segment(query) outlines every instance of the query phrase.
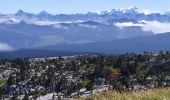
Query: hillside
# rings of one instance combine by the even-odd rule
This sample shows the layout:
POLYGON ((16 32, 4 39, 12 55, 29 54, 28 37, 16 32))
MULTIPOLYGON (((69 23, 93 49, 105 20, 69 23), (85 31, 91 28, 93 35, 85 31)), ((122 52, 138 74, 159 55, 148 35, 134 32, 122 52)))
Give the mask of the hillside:
POLYGON ((102 22, 88 21, 84 21, 86 22, 79 22, 65 23, 59 22, 53 25, 42 25, 30 24, 25 22, 21 22, 12 24, 6 23, 0 23, 0 32, 1 36, 0 39, 0 43, 5 43, 11 46, 12 47, 19 49, 31 49, 36 47, 49 46, 53 45, 72 44, 78 44, 96 42, 100 42, 118 39, 127 38, 125 39, 130 38, 144 36, 149 36, 154 34, 151 32, 147 32, 143 31, 140 27, 129 27, 122 29, 119 28, 111 24, 108 25, 102 22))
POLYGON ((127 39, 123 39, 110 41, 105 42, 87 43, 81 44, 65 45, 61 45, 45 47, 45 48, 53 50, 69 50, 73 52, 90 52, 97 53, 114 54, 122 54, 127 52, 130 53, 134 52, 137 53, 141 53, 145 51, 151 52, 155 52, 162 51, 160 50, 166 51, 170 50, 170 46, 169 42, 170 38, 170 33, 164 33, 166 34, 162 34, 151 36, 146 36, 134 38, 127 39))
POLYGON ((1 52, 0 54, 0 58, 14 58, 21 57, 19 58, 32 57, 40 57, 59 56, 66 56, 78 54, 93 53, 112 54, 116 54, 133 53, 131 52, 138 53, 143 53, 144 51, 153 52, 165 51, 169 51, 170 49, 170 45, 168 41, 170 40, 170 33, 166 33, 162 34, 151 36, 135 37, 137 38, 123 39, 110 41, 104 42, 105 41, 101 42, 86 43, 76 44, 63 44, 50 46, 42 47, 31 49, 24 49, 13 51, 5 52, 1 52))

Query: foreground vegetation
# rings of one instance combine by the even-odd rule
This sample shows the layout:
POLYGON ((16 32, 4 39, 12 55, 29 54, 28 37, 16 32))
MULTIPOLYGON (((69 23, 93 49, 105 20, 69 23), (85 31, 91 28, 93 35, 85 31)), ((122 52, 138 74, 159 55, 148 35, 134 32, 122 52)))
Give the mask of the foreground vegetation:
MULTIPOLYGON (((170 52, 160 52, 156 54, 145 52, 142 54, 136 54, 134 53, 115 56, 99 55, 90 55, 92 54, 74 56, 41 58, 25 59, 0 60, 0 99, 22 100, 22 99, 26 100, 31 99, 35 100, 40 97, 45 98, 51 96, 53 97, 49 99, 54 99, 60 97, 67 98, 75 98, 83 96, 87 96, 96 93, 100 93, 104 91, 116 91, 120 93, 129 92, 139 91, 143 90, 144 91, 149 89, 166 87, 170 87, 170 52)), ((127 93, 122 95, 128 95, 127 93)), ((104 95, 109 95, 107 94, 101 94, 104 95)))
POLYGON ((114 91, 116 92, 107 92, 99 94, 88 96, 90 97, 81 98, 78 100, 170 100, 170 88, 160 88, 158 89, 152 89, 145 91, 131 92, 121 93, 114 91))

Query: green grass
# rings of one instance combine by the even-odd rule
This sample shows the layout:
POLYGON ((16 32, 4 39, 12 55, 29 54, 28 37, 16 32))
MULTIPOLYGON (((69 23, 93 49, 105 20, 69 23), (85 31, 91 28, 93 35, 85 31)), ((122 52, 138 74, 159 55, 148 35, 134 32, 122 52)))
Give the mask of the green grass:
POLYGON ((104 93, 88 96, 90 97, 82 98, 78 99, 81 100, 170 100, 170 88, 161 88, 159 89, 152 89, 147 91, 141 92, 131 92, 125 93, 109 92, 104 93))

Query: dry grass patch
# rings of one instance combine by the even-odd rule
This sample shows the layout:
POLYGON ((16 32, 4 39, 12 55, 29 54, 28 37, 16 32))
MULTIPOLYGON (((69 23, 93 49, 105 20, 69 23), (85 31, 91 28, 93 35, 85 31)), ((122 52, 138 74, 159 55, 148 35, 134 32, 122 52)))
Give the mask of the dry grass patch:
POLYGON ((81 100, 170 100, 170 88, 160 88, 158 89, 152 89, 147 91, 141 92, 133 92, 123 93, 113 92, 109 92, 98 94, 92 95, 88 97, 78 99, 81 100))

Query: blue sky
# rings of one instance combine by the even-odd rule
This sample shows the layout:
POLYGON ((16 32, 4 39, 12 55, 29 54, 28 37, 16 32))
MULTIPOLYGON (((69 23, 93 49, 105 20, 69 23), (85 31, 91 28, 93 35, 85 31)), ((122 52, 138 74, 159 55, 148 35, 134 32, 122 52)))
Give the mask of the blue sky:
POLYGON ((159 11, 164 11, 170 9, 169 3, 170 5, 170 0, 0 0, 0 13, 14 13, 20 9, 21 9, 27 12, 37 13, 43 10, 45 10, 53 14, 64 13, 85 13, 89 11, 95 11, 100 10, 98 11, 105 10, 110 10, 114 8, 118 8, 127 7, 131 5, 135 6, 141 10, 144 9, 154 10, 159 11))

